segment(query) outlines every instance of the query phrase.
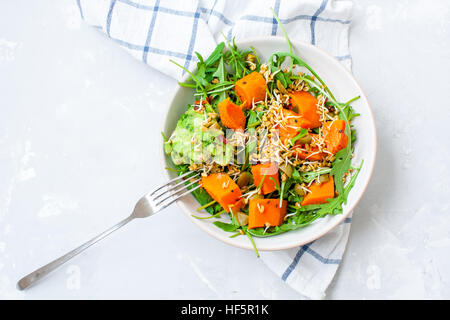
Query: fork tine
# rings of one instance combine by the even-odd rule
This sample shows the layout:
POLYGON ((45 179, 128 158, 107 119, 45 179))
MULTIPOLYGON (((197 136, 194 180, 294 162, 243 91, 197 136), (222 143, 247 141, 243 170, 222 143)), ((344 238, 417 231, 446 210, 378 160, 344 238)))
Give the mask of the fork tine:
MULTIPOLYGON (((168 189, 166 189, 158 195, 154 195, 153 201, 155 201, 162 196, 173 190, 174 190, 179 186, 186 183, 187 181, 188 180, 183 180, 172 186, 168 189)), ((191 179, 197 177, 197 175, 194 176, 189 178, 191 179)), ((196 180, 194 181, 197 182, 201 180, 201 178, 200 178, 196 180)))
POLYGON ((170 205, 174 202, 181 198, 182 197, 196 190, 202 186, 200 185, 199 185, 195 187, 191 189, 190 189, 173 199, 168 203, 166 204, 162 207, 157 210, 162 210, 170 205))
MULTIPOLYGON (((169 193, 169 195, 168 195, 157 203, 156 204, 155 206, 157 206, 159 205, 166 200, 172 197, 177 195, 180 192, 185 190, 189 187, 198 182, 201 178, 196 180, 195 180, 179 189, 169 193)), ((155 201, 157 199, 155 198, 151 200, 155 201)), ((156 197, 160 197, 160 195, 156 197)))
POLYGON ((149 195, 150 196, 151 196, 158 191, 163 188, 187 176, 190 174, 195 173, 194 175, 189 178, 192 178, 198 175, 200 173, 197 171, 189 171, 187 172, 168 181, 168 182, 161 186, 153 190, 149 195))

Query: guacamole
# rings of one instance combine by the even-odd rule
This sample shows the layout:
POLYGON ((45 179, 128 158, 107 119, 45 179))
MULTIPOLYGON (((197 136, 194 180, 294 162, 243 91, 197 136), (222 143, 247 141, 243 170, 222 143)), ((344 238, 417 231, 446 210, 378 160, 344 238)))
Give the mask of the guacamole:
POLYGON ((230 160, 233 155, 233 150, 231 146, 226 145, 224 137, 224 133, 220 126, 213 124, 217 124, 216 120, 210 121, 207 129, 204 125, 208 117, 205 111, 201 112, 197 111, 190 105, 188 109, 180 118, 174 131, 167 142, 165 142, 164 147, 165 153, 169 155, 175 165, 199 163, 210 163, 214 162, 220 165, 226 165, 230 160))

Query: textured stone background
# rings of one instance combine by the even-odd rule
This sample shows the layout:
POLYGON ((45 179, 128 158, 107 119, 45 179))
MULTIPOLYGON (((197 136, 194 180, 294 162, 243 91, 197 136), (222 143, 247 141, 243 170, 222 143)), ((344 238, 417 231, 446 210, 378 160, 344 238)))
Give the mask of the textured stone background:
MULTIPOLYGON (((301 297, 271 273, 253 253, 226 246, 195 228, 175 206, 151 219, 134 222, 73 260, 40 285, 24 293, 15 290, 15 283, 20 277, 80 244, 125 217, 132 208, 137 198, 155 184, 163 181, 154 141, 159 140, 164 106, 176 83, 132 58, 102 35, 80 22, 75 1, 0 1, 0 298, 178 298, 297 299, 301 297)), ((344 260, 328 292, 330 299, 450 298, 450 239, 449 144, 448 137, 450 86, 447 78, 450 65, 450 7, 447 0, 415 1, 356 1, 350 40, 354 74, 364 89, 374 110, 379 138, 378 158, 372 182, 354 214, 351 234, 344 260)))

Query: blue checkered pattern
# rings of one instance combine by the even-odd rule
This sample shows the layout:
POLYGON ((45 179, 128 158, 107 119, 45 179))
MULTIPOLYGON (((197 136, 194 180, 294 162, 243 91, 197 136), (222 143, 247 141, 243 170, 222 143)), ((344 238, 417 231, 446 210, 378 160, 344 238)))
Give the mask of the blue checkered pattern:
MULTIPOLYGON (((352 4, 350 0, 305 0, 301 1, 283 0, 171 0, 76 0, 80 11, 81 18, 95 28, 103 31, 107 36, 130 52, 136 58, 170 76, 179 79, 183 76, 183 70, 168 61, 172 59, 187 69, 193 69, 197 60, 195 52, 200 52, 205 58, 225 36, 230 40, 234 37, 238 39, 260 36, 273 36, 282 34, 277 22, 270 11, 272 7, 286 28, 291 39, 309 42, 327 51, 348 67, 350 67, 351 59, 348 46, 348 34, 352 4)), ((287 283, 299 292, 310 298, 322 298, 341 261, 349 233, 351 218, 347 218, 343 223, 321 238, 302 247, 281 252, 263 253, 262 260, 287 283)))
MULTIPOLYGON (((281 280, 286 281, 289 276, 292 272, 297 266, 302 256, 305 252, 311 255, 315 259, 324 264, 332 264, 339 265, 342 259, 338 258, 332 258, 324 257, 310 247, 316 242, 314 241, 310 243, 302 246, 301 246, 296 253, 294 258, 291 263, 286 269, 282 275, 281 280)), ((351 218, 346 218, 342 224, 347 224, 351 223, 351 218)))
POLYGON ((218 0, 208 1, 186 0, 182 1, 146 0, 77 0, 81 17, 95 27, 104 31, 107 36, 129 51, 133 56, 171 76, 180 79, 184 72, 168 62, 171 58, 188 69, 193 69, 197 60, 195 50, 206 57, 213 49, 218 41, 222 41, 222 32, 230 40, 234 37, 241 39, 251 36, 281 35, 281 31, 269 8, 273 8, 293 39, 303 40, 319 46, 331 53, 349 66, 351 59, 348 49, 346 33, 350 24, 348 9, 327 0, 312 0, 299 2, 276 0, 240 1, 230 1, 218 0), (334 6, 338 9, 326 9, 334 6))

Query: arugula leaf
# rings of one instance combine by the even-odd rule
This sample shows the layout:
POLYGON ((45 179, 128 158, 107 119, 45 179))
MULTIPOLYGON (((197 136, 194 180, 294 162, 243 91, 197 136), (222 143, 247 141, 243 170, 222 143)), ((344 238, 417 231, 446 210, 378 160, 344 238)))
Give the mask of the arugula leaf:
POLYGON ((176 62, 172 60, 168 60, 178 66, 188 73, 197 85, 200 88, 197 88, 197 90, 200 89, 199 91, 203 93, 205 96, 206 99, 206 95, 204 86, 202 84, 202 79, 199 78, 187 69, 176 62))
POLYGON ((245 228, 245 231, 244 231, 247 236, 251 242, 255 252, 258 258, 260 257, 260 256, 254 241, 253 238, 252 238, 250 233, 249 233, 247 228, 245 228))
MULTIPOLYGON (((273 59, 275 56, 279 59, 283 57, 290 57, 294 63, 300 67, 305 67, 320 83, 325 89, 326 92, 328 96, 335 101, 335 99, 328 87, 326 86, 324 82, 316 72, 304 61, 292 53, 288 52, 279 52, 272 54, 270 58, 269 59, 269 63, 273 63, 273 59)), ((292 76, 292 78, 303 78, 305 77, 292 76)), ((311 81, 310 79, 307 80, 311 81)))
POLYGON ((260 119, 261 119, 263 113, 262 111, 250 110, 248 113, 247 128, 251 128, 256 126, 260 124, 261 123, 260 119))
POLYGON ((192 88, 196 88, 196 85, 191 83, 188 83, 184 82, 186 83, 180 82, 178 82, 179 85, 185 87, 192 88))
POLYGON ((320 168, 319 170, 315 171, 303 172, 300 174, 302 178, 302 182, 308 183, 316 179, 319 175, 326 174, 331 172, 331 168, 320 168))
MULTIPOLYGON (((292 54, 293 54, 293 48, 290 40, 284 27, 284 26, 279 19, 273 8, 271 8, 272 14, 273 14, 283 33, 286 41, 288 45, 289 53, 292 54)), ((289 72, 290 71, 292 71, 293 65, 293 59, 291 59, 289 72)))
POLYGON ((212 223, 221 229, 227 232, 233 232, 237 230, 237 229, 241 226, 230 223, 225 223, 221 221, 215 221, 212 223))
POLYGON ((307 212, 309 213, 298 214, 290 216, 281 226, 271 227, 267 229, 263 228, 255 228, 248 231, 254 236, 261 237, 268 237, 276 235, 301 228, 306 226, 310 224, 315 221, 315 220, 324 216, 324 214, 319 214, 316 212, 307 212))
POLYGON ((294 167, 293 167, 291 178, 296 182, 301 182, 303 181, 301 176, 298 170, 294 167))
POLYGON ((205 62, 205 65, 208 67, 212 65, 219 60, 223 55, 223 51, 226 43, 222 42, 220 43, 219 43, 215 49, 210 55, 205 62))
POLYGON ((226 81, 226 77, 227 73, 225 68, 224 61, 223 57, 221 57, 217 69, 213 74, 213 77, 219 79, 219 83, 226 81))
POLYGON ((333 166, 331 170, 331 173, 334 177, 335 184, 336 190, 339 195, 343 193, 343 185, 342 180, 345 174, 351 166, 351 157, 352 153, 350 148, 345 148, 336 153, 335 157, 335 161, 333 162, 333 166))
POLYGON ((225 58, 226 62, 230 65, 234 72, 232 75, 233 80, 235 81, 241 78, 246 75, 247 70, 245 60, 246 55, 252 51, 239 51, 235 43, 234 37, 231 44, 223 33, 222 34, 227 44, 229 51, 225 53, 225 58))
POLYGON ((290 139, 290 143, 293 147, 295 143, 298 139, 299 139, 307 135, 308 134, 308 130, 303 128, 301 128, 299 132, 294 138, 290 139))
MULTIPOLYGON (((300 204, 303 198, 303 197, 294 192, 290 190, 289 193, 288 198, 288 202, 291 203, 296 203, 299 202, 300 204)), ((295 206, 292 207, 296 208, 295 206)))
MULTIPOLYGON (((225 68, 223 56, 220 59, 219 65, 216 71, 213 75, 213 78, 217 78, 219 79, 219 83, 224 83, 226 80, 227 73, 225 68)), ((235 86, 234 85, 233 83, 232 85, 223 90, 219 92, 217 92, 219 97, 219 101, 226 99, 226 90, 228 90, 235 86)))
POLYGON ((197 64, 197 69, 195 73, 195 75, 198 81, 205 87, 209 84, 208 83, 205 78, 206 78, 206 66, 201 55, 197 52, 195 52, 195 53, 199 59, 199 61, 197 64))

